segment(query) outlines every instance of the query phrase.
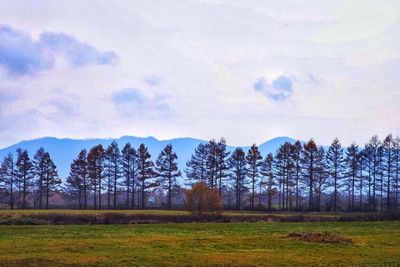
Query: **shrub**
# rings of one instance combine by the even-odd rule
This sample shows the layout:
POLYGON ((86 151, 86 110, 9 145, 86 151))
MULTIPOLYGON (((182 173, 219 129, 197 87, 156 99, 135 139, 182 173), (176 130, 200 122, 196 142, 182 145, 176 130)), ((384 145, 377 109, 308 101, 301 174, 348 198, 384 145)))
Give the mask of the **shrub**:
POLYGON ((220 214, 222 209, 222 205, 218 190, 216 189, 212 189, 208 188, 207 184, 201 182, 193 185, 191 189, 186 190, 185 195, 186 196, 185 205, 187 209, 192 215, 196 215, 201 216, 207 214, 220 214))

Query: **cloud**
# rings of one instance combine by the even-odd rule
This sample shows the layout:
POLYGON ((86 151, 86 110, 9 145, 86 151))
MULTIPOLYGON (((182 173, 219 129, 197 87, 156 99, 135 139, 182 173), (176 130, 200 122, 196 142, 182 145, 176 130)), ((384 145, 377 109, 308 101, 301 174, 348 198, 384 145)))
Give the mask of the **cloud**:
POLYGON ((292 80, 288 77, 284 75, 282 75, 271 81, 273 82, 269 83, 268 83, 264 77, 260 77, 253 85, 254 90, 255 90, 262 93, 267 97, 275 101, 280 101, 284 100, 290 96, 292 94, 293 90, 293 85, 292 80))
POLYGON ((151 75, 146 77, 145 76, 144 81, 148 86, 153 87, 159 85, 161 81, 161 77, 155 75, 151 75))
POLYGON ((272 85, 275 89, 284 91, 288 91, 291 92, 292 90, 292 82, 288 77, 284 76, 279 76, 277 79, 273 80, 272 85))
POLYGON ((1 107, 3 103, 8 103, 13 101, 17 99, 19 96, 13 91, 2 87, 1 89, 0 87, 0 107, 1 107))
POLYGON ((143 96, 138 89, 132 88, 125 88, 112 93, 112 101, 117 104, 131 103, 134 104, 140 104, 144 103, 144 98, 143 96))
POLYGON ((76 101, 77 97, 76 95, 68 93, 64 90, 60 89, 56 89, 51 92, 51 95, 49 99, 42 102, 40 111, 41 111, 42 116, 49 120, 56 121, 63 120, 67 118, 70 119, 78 118, 80 114, 80 105, 79 101, 76 101))
POLYGON ((261 91, 265 90, 268 86, 267 87, 266 81, 264 77, 260 77, 253 85, 254 89, 257 91, 261 91))
POLYGON ((112 101, 117 107, 121 108, 126 111, 127 110, 134 111, 145 114, 147 112, 154 114, 155 113, 160 113, 165 114, 171 112, 169 105, 165 103, 167 97, 163 95, 157 94, 151 97, 142 94, 140 90, 135 88, 125 88, 120 90, 113 92, 111 96, 112 101))
POLYGON ((61 33, 43 32, 36 41, 27 33, 21 30, 15 29, 8 25, 0 25, 0 64, 9 74, 18 75, 33 74, 43 70, 53 69, 56 57, 61 55, 71 66, 98 65, 110 64, 116 61, 117 55, 113 52, 109 51, 101 52, 89 44, 80 42, 72 36, 61 33))

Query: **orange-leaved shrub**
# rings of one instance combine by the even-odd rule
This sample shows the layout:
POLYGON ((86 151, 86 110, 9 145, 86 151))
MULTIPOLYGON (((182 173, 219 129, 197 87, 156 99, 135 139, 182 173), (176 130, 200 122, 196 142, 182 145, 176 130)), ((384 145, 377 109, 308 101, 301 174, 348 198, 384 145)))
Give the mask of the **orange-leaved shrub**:
POLYGON ((185 205, 187 209, 191 214, 201 216, 207 214, 220 214, 222 210, 222 205, 218 190, 214 188, 215 189, 210 189, 205 182, 200 182, 193 185, 191 189, 186 190, 185 195, 186 196, 185 205))

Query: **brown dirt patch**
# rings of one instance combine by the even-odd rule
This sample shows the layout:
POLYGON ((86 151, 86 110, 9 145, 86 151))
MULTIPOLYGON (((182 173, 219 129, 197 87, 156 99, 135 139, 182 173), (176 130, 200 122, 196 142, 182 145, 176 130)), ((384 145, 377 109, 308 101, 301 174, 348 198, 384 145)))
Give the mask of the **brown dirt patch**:
POLYGON ((318 232, 308 231, 304 232, 291 232, 286 236, 294 240, 298 240, 310 242, 323 243, 343 243, 352 244, 353 242, 350 238, 342 236, 342 235, 336 233, 326 232, 318 232))

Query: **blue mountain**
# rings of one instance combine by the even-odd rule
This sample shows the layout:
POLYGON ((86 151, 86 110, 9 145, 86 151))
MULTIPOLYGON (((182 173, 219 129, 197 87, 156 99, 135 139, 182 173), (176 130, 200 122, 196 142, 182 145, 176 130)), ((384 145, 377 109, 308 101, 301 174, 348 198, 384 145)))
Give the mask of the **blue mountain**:
MULTIPOLYGON (((154 161, 162 149, 168 144, 172 144, 174 149, 178 156, 178 165, 181 170, 184 170, 186 162, 189 160, 196 146, 201 143, 205 143, 208 141, 191 138, 179 138, 167 140, 159 140, 153 137, 142 137, 124 136, 117 139, 75 139, 47 137, 24 141, 18 143, 2 149, 0 149, 0 159, 4 158, 9 153, 14 153, 19 148, 27 150, 32 159, 35 152, 41 147, 50 153, 58 169, 60 177, 65 180, 68 175, 71 162, 78 154, 81 149, 89 149, 94 146, 100 144, 106 147, 114 140, 118 143, 121 150, 128 141, 132 146, 137 147, 143 142, 148 147, 154 161)), ((287 137, 277 137, 259 145, 260 150, 264 157, 267 153, 273 153, 277 150, 279 146, 285 142, 294 142, 294 139, 287 137)), ((228 146, 228 151, 233 151, 236 147, 228 146)), ((250 148, 247 146, 242 148, 246 151, 250 148)))

